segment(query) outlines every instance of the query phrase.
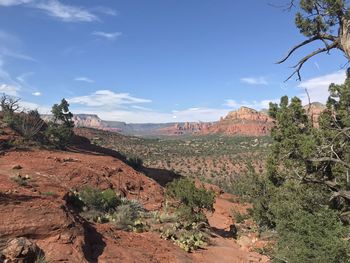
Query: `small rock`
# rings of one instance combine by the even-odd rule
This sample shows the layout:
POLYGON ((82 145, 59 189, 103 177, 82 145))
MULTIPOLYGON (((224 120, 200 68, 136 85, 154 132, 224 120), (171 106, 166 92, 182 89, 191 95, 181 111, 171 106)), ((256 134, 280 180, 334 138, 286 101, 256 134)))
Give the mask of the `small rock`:
POLYGON ((16 165, 11 168, 14 170, 19 170, 23 168, 21 165, 16 165))

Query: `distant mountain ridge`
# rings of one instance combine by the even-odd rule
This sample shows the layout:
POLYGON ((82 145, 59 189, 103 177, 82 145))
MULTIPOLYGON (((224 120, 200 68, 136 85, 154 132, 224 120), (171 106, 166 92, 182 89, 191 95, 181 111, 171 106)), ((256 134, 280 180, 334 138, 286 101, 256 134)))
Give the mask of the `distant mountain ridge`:
MULTIPOLYGON (((117 132, 125 135, 144 136, 157 136, 161 135, 168 136, 174 136, 191 134, 204 135, 216 134, 254 136, 265 136, 269 134, 274 124, 273 119, 269 117, 266 110, 258 111, 248 107, 243 106, 237 110, 229 112, 226 117, 221 117, 217 122, 189 122, 167 123, 129 123, 118 121, 106 121, 99 118, 98 115, 92 114, 74 114, 73 121, 77 127, 84 127, 117 132)), ((321 113, 326 107, 320 103, 317 102, 304 106, 304 108, 317 127, 318 124, 318 119, 321 113)), ((45 121, 49 121, 52 117, 52 115, 41 115, 45 121)))

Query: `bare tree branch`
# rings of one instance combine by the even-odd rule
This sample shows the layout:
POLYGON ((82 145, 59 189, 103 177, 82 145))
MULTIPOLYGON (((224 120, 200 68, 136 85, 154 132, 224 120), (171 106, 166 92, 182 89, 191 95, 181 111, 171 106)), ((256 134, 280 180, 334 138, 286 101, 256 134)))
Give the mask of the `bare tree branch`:
POLYGON ((297 74, 298 78, 298 80, 302 80, 301 79, 300 71, 304 64, 306 62, 311 58, 321 53, 328 52, 332 49, 337 48, 338 44, 338 42, 334 42, 334 43, 330 45, 327 47, 318 49, 306 56, 301 59, 293 68, 295 68, 295 70, 285 81, 285 82, 289 80, 295 75, 297 74))
POLYGON ((316 162, 328 162, 326 161, 332 162, 339 163, 346 167, 350 169, 350 164, 340 159, 329 157, 323 157, 319 158, 314 158, 309 160, 309 161, 316 162))

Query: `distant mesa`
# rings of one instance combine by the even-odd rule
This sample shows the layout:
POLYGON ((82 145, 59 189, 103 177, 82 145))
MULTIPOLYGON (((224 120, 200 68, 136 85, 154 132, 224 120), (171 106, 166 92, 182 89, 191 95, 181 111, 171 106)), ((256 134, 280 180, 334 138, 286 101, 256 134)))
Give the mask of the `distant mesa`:
MULTIPOLYGON (((258 111, 248 107, 243 106, 237 110, 229 112, 226 116, 215 122, 189 122, 167 123, 146 123, 142 124, 128 123, 116 121, 107 121, 100 119, 97 115, 91 114, 74 114, 73 121, 77 127, 84 127, 116 132, 126 135, 145 136, 161 136, 196 135, 205 135, 216 134, 250 136, 264 136, 269 135, 274 123, 273 119, 269 117, 266 110, 258 111)), ((318 120, 321 113, 326 108, 323 104, 316 102, 305 106, 304 108, 317 128, 318 124, 318 120)), ((51 119, 53 115, 42 115, 43 119, 47 121, 51 119)))

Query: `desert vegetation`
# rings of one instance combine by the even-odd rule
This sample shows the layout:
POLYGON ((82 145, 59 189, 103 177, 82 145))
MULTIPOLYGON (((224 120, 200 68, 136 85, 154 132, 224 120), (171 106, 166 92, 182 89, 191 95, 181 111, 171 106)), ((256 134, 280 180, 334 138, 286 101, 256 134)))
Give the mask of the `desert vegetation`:
POLYGON ((265 157, 271 145, 272 139, 268 137, 220 136, 215 135, 205 136, 190 136, 170 138, 144 138, 129 136, 124 136, 119 134, 87 128, 76 128, 77 134, 88 137, 94 144, 115 150, 126 156, 129 164, 138 170, 142 165, 148 168, 167 170, 189 178, 196 179, 223 187, 227 191, 232 191, 229 186, 234 178, 247 173, 251 168, 259 174, 263 171, 265 164, 265 157))
MULTIPOLYGON (((12 143, 17 144, 22 146, 29 143, 36 143, 43 146, 51 146, 62 149, 69 145, 72 139, 74 134, 73 130, 74 124, 72 120, 73 115, 69 110, 69 103, 63 98, 60 104, 54 104, 52 108, 52 113, 53 115, 52 120, 46 123, 41 117, 37 110, 27 110, 22 108, 20 104, 20 99, 15 97, 9 96, 4 94, 0 99, 1 115, 1 121, 3 132, 4 133, 6 126, 19 134, 23 140, 10 142, 6 144, 12 143)), ((7 147, 10 145, 4 145, 2 147, 7 147)))
POLYGON ((269 114, 277 120, 277 125, 272 132, 274 142, 268 157, 266 173, 260 175, 254 174, 253 170, 244 177, 237 178, 233 181, 232 188, 242 199, 253 203, 253 217, 258 224, 261 232, 268 231, 274 231, 278 233, 277 244, 270 256, 277 262, 348 262, 350 248, 348 240, 350 231, 348 226, 349 222, 348 190, 349 184, 349 124, 350 80, 349 76, 343 85, 331 85, 329 89, 330 93, 326 109, 320 117, 320 128, 314 128, 301 104, 299 98, 282 97, 280 104, 271 104, 269 114))

